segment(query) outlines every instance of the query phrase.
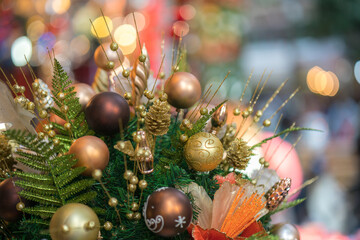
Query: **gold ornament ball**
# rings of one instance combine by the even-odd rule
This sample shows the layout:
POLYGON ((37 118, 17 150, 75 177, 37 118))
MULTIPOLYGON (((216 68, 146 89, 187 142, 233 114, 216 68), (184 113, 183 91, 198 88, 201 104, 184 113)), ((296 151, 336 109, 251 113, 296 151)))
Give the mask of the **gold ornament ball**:
POLYGON ((201 86, 199 80, 193 75, 189 73, 185 72, 175 72, 165 83, 165 92, 168 96, 168 103, 176 108, 188 108, 192 106, 200 99, 201 95, 201 86))
POLYGON ((125 171, 123 176, 125 180, 129 180, 132 175, 133 177, 133 172, 131 170, 127 170, 125 171))
POLYGON ((32 87, 35 91, 36 90, 38 89, 40 85, 39 86, 39 82, 34 82, 32 83, 32 87))
POLYGON ((57 135, 56 134, 54 130, 50 130, 49 132, 48 130, 48 136, 52 138, 53 138, 57 135))
POLYGON ((260 116, 261 118, 263 114, 261 110, 259 110, 256 112, 256 116, 260 118, 260 116))
POLYGON ((180 137, 180 140, 182 143, 186 143, 184 142, 188 141, 188 136, 186 134, 182 134, 180 137))
POLYGON ((233 114, 236 116, 239 116, 241 112, 242 111, 238 108, 236 108, 233 110, 233 114))
POLYGON ((20 93, 24 93, 26 89, 25 90, 25 86, 20 86, 20 93))
POLYGON ((62 92, 60 92, 57 94, 59 99, 62 100, 66 99, 65 98, 65 94, 62 92))
POLYGON ((138 221, 139 220, 141 219, 141 214, 139 212, 135 212, 133 215, 133 219, 138 221))
POLYGON ((124 95, 124 98, 127 100, 131 100, 132 98, 132 96, 130 92, 126 92, 124 95))
POLYGON ((138 182, 139 181, 137 176, 132 176, 130 179, 130 183, 133 184, 137 184, 138 182))
MULTIPOLYGON (((103 46, 105 50, 106 54, 106 56, 101 46, 98 46, 94 53, 94 57, 95 63, 98 67, 106 71, 111 70, 107 68, 108 61, 112 61, 114 64, 114 68, 116 68, 121 65, 120 64, 117 53, 111 49, 111 43, 104 43, 103 46)), ((120 54, 119 55, 122 62, 124 59, 124 57, 121 51, 116 51, 120 54)))
POLYGON ((252 114, 253 110, 253 107, 249 106, 247 109, 247 111, 250 113, 248 114, 252 114))
POLYGON ((259 162, 262 166, 265 162, 265 160, 262 156, 259 160, 259 162))
POLYGON ((110 222, 108 221, 104 223, 104 228, 106 231, 110 231, 113 227, 113 224, 110 222))
POLYGON ((76 92, 76 97, 79 98, 79 103, 81 104, 82 108, 82 110, 84 110, 87 104, 93 96, 95 96, 96 93, 90 85, 83 83, 76 83, 74 84, 70 85, 74 87, 74 91, 76 92))
POLYGON ((25 204, 22 202, 20 202, 16 204, 16 208, 18 211, 22 211, 25 207, 25 204))
POLYGON ((125 70, 125 68, 122 73, 123 77, 128 78, 130 74, 129 70, 125 70))
POLYGON ((141 54, 138 59, 139 59, 140 62, 145 62, 146 60, 146 55, 142 54, 141 54))
POLYGON ((242 117, 245 118, 246 118, 250 115, 249 111, 246 110, 242 112, 242 117))
POLYGON ((270 164, 268 163, 270 162, 265 162, 264 165, 265 168, 268 168, 270 164))
POLYGON ((126 215, 127 219, 131 220, 132 218, 133 220, 134 214, 133 212, 132 212, 128 212, 126 215))
POLYGON ((112 197, 111 197, 108 202, 108 205, 112 207, 114 207, 118 205, 118 200, 116 198, 112 197))
POLYGON ((114 68, 115 64, 113 61, 108 61, 106 66, 108 67, 106 68, 110 70, 114 68))
POLYGON ((77 203, 71 203, 65 205, 57 210, 51 219, 50 224, 50 233, 52 240, 97 240, 98 235, 100 227, 100 223, 98 218, 94 211, 89 207, 83 204, 77 203))
POLYGON ((68 122, 67 121, 64 125, 64 127, 66 130, 70 130, 71 128, 71 124, 68 122))
POLYGON ((200 110, 200 114, 203 115, 209 114, 208 113, 208 109, 206 108, 201 108, 200 110))
POLYGON ((69 150, 69 154, 75 154, 75 158, 79 160, 74 167, 86 167, 86 169, 82 174, 86 176, 91 176, 93 171, 96 169, 104 170, 108 164, 109 160, 109 151, 107 146, 100 138, 93 136, 83 136, 75 141, 71 146, 69 150))
POLYGON ((67 113, 69 109, 70 108, 66 105, 64 105, 61 107, 61 111, 64 113, 67 113))
POLYGON ((131 210, 133 211, 137 211, 139 208, 139 204, 135 202, 134 201, 131 205, 131 210))
POLYGON ((35 109, 35 105, 34 102, 28 102, 27 107, 28 110, 33 111, 35 109))
POLYGON ((128 190, 131 192, 135 192, 137 187, 135 184, 129 184, 128 186, 128 190))
POLYGON ((148 185, 146 180, 140 180, 138 186, 139 184, 139 188, 141 189, 145 189, 147 186, 148 185))
POLYGON ((263 126, 265 127, 269 127, 271 125, 271 121, 269 119, 265 119, 263 122, 263 126))
POLYGON ((99 169, 95 169, 92 173, 92 177, 96 180, 98 181, 101 180, 102 176, 102 171, 99 169))
POLYGON ((56 145, 57 145, 61 142, 60 141, 58 138, 54 138, 53 140, 53 144, 56 145))
POLYGON ((185 146, 184 151, 186 161, 190 167, 196 170, 201 172, 210 171, 214 169, 219 165, 222 160, 224 150, 221 141, 214 135, 210 133, 204 132, 200 132, 190 137, 187 142, 185 146))
POLYGON ((46 110, 41 110, 39 113, 40 118, 44 119, 47 118, 48 115, 46 110))
POLYGON ((165 77, 165 73, 164 72, 160 72, 159 77, 160 79, 164 79, 165 77))
POLYGON ((113 51, 117 51, 118 48, 118 44, 116 42, 112 42, 110 45, 110 49, 113 51))
POLYGON ((144 96, 146 97, 150 100, 152 100, 154 97, 154 93, 150 91, 151 92, 149 92, 144 96))

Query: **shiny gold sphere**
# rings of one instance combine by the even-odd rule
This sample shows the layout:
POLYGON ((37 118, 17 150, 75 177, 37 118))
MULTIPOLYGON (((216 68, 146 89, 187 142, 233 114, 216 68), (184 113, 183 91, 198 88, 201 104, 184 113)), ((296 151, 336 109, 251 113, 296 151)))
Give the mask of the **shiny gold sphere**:
POLYGON ((18 211, 22 211, 25 207, 25 204, 22 202, 20 202, 16 204, 16 208, 18 211))
POLYGON ((146 55, 142 54, 141 54, 138 59, 139 59, 140 62, 145 62, 146 60, 146 55))
POLYGON ((271 121, 269 119, 265 119, 263 122, 263 126, 265 127, 269 127, 271 125, 271 121))
POLYGON ((48 130, 48 136, 52 138, 53 138, 57 135, 56 134, 54 130, 50 130, 49 132, 48 130))
POLYGON ((97 240, 98 235, 100 227, 100 223, 98 218, 94 211, 89 207, 83 204, 77 203, 71 203, 65 205, 57 210, 51 219, 50 224, 50 230, 51 240, 97 240))
POLYGON ((266 161, 264 164, 264 167, 267 168, 268 168, 270 164, 268 164, 270 163, 266 161))
POLYGON ((182 134, 180 137, 180 140, 182 143, 186 143, 184 142, 188 141, 188 136, 186 134, 182 134))
POLYGON ((98 181, 101 180, 102 176, 102 171, 99 169, 95 169, 92 173, 92 177, 96 180, 98 181))
POLYGON ((147 113, 146 111, 142 111, 141 113, 140 111, 140 116, 143 118, 145 118, 147 113))
POLYGON ((14 88, 15 93, 19 93, 20 91, 20 86, 18 84, 14 84, 16 85, 13 85, 13 90, 14 88))
POLYGON ((46 110, 40 110, 39 114, 40 118, 44 119, 47 118, 48 115, 46 110))
POLYGON ((71 128, 71 124, 68 122, 67 121, 64 125, 64 127, 66 130, 70 130, 71 128))
POLYGON ((108 205, 112 207, 116 207, 118 204, 118 200, 116 198, 112 197, 111 197, 108 202, 108 205))
POLYGON ((146 185, 148 185, 146 180, 140 180, 138 186, 139 184, 139 188, 143 190, 144 189, 148 186, 146 185))
POLYGON ((25 90, 25 86, 20 86, 20 93, 24 93, 26 89, 25 90))
POLYGON ((69 154, 75 154, 75 158, 79 160, 74 167, 86 167, 86 170, 82 174, 86 176, 91 176, 93 171, 96 169, 104 170, 108 164, 109 160, 109 150, 107 146, 100 138, 93 136, 84 136, 77 139, 71 146, 69 150, 69 154))
POLYGON ((131 176, 133 176, 134 173, 130 170, 126 170, 123 175, 123 176, 125 180, 129 180, 131 176))
POLYGON ((64 113, 67 113, 69 109, 70 108, 66 105, 64 105, 61 107, 61 111, 64 113))
POLYGON ((249 113, 250 114, 254 113, 253 112, 253 107, 249 106, 247 109, 247 110, 249 113))
POLYGON ((124 69, 122 72, 123 77, 127 78, 131 75, 130 74, 129 70, 124 69))
POLYGON ((33 89, 36 90, 40 87, 38 86, 40 86, 38 82, 33 82, 32 85, 33 89))
POLYGON ((108 61, 106 65, 107 69, 111 70, 112 69, 114 68, 115 64, 113 61, 108 61))
POLYGON ((59 92, 57 95, 60 100, 64 100, 65 98, 65 94, 63 92, 59 92))
POLYGON ((113 224, 110 222, 108 221, 104 223, 104 228, 106 231, 110 231, 113 227, 113 224))
POLYGON ((43 128, 45 131, 49 131, 50 129, 49 125, 48 124, 44 124, 43 127, 43 128))
POLYGON ((58 138, 54 138, 53 140, 53 144, 56 145, 57 145, 61 142, 60 141, 58 138))
POLYGON ((235 108, 233 111, 233 113, 235 116, 239 116, 241 114, 241 110, 239 108, 235 108))
POLYGON ((144 105, 140 105, 136 107, 137 110, 141 112, 144 111, 145 111, 145 106, 144 105))
POLYGON ((160 72, 159 77, 160 79, 164 79, 165 77, 165 73, 164 72, 160 72))
POLYGON ((252 179, 251 182, 253 185, 256 185, 257 181, 256 179, 252 179))
POLYGON ((144 96, 150 100, 152 100, 154 97, 154 93, 150 91, 151 92, 149 92, 144 96))
POLYGON ((44 132, 38 132, 38 137, 41 139, 43 139, 45 136, 44 132))
POLYGON ((134 213, 132 212, 128 212, 126 215, 127 219, 132 220, 134 216, 134 213))
POLYGON ((118 48, 118 44, 116 42, 112 42, 110 45, 110 49, 113 51, 117 51, 118 48))
POLYGON ((250 115, 249 111, 246 110, 242 112, 242 117, 245 118, 246 118, 250 115))
POLYGON ((265 161, 264 157, 261 157, 259 160, 259 162, 262 166, 265 162, 265 161))
POLYGON ((200 114, 203 115, 209 114, 208 113, 208 109, 204 107, 205 108, 201 108, 200 110, 200 114))
POLYGON ((260 110, 256 111, 256 114, 255 115, 260 118, 261 116, 262 118, 263 112, 260 110))
POLYGON ((138 177, 133 175, 130 179, 130 183, 133 184, 137 184, 139 182, 138 177))
POLYGON ((176 108, 188 108, 192 106, 200 99, 201 95, 201 86, 199 80, 193 75, 189 73, 185 72, 177 72, 165 82, 165 92, 168 96, 168 103, 176 108))
POLYGON ((34 102, 28 102, 27 105, 27 109, 31 111, 33 111, 35 109, 35 105, 34 102))
POLYGON ((133 219, 138 221, 139 220, 141 219, 141 214, 139 212, 135 212, 133 215, 133 219))
POLYGON ((133 184, 129 184, 128 186, 128 190, 131 192, 135 192, 136 191, 137 185, 133 184))
POLYGON ((139 208, 139 204, 135 202, 134 201, 131 205, 131 210, 133 211, 137 211, 139 208))
POLYGON ((160 101, 164 102, 167 101, 168 97, 169 96, 165 93, 163 92, 159 94, 159 97, 160 101))
POLYGON ((184 149, 184 154, 187 162, 190 167, 196 170, 201 172, 210 171, 214 169, 219 165, 222 160, 224 150, 221 141, 214 135, 210 133, 204 132, 200 132, 190 137, 187 142, 184 149))
POLYGON ((124 98, 127 100, 131 100, 132 98, 132 94, 130 92, 126 92, 124 95, 124 98))

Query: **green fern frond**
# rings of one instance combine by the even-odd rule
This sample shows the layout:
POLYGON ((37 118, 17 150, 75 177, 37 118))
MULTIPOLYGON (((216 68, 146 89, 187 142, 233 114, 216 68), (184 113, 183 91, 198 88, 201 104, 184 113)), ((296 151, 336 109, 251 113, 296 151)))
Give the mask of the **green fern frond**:
POLYGON ((26 199, 39 203, 43 205, 51 205, 62 206, 62 202, 58 198, 51 196, 47 196, 42 193, 41 194, 29 192, 24 190, 19 193, 20 196, 25 198, 26 199))
POLYGON ((82 179, 64 187, 61 191, 62 196, 67 199, 76 194, 92 186, 95 182, 93 179, 82 179))
POLYGON ((86 168, 84 167, 76 167, 78 168, 71 169, 66 172, 57 178, 57 185, 61 188, 70 182, 74 179, 79 176, 84 172, 86 168))
POLYGON ((51 184, 53 180, 51 176, 38 174, 16 171, 14 174, 15 176, 30 182, 37 182, 51 184))
POLYGON ((73 198, 68 200, 67 203, 84 203, 84 204, 89 202, 93 200, 96 196, 97 195, 96 192, 92 191, 88 192, 86 192, 77 196, 73 198))
POLYGON ((44 218, 48 218, 52 217, 52 215, 56 212, 57 208, 53 207, 47 207, 41 206, 43 207, 27 207, 22 210, 25 213, 44 218))

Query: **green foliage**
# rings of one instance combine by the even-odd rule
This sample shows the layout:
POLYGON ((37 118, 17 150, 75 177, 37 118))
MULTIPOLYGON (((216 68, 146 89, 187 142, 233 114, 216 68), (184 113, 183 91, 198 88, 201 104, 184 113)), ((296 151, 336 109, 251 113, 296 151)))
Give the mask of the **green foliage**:
POLYGON ((52 91, 52 97, 55 103, 55 107, 51 108, 51 112, 55 114, 62 119, 71 124, 71 131, 66 130, 63 126, 53 122, 54 127, 59 133, 57 136, 64 148, 64 150, 68 150, 71 144, 72 139, 76 139, 83 136, 88 135, 93 135, 93 132, 89 129, 85 119, 85 115, 80 104, 73 87, 71 85, 72 83, 67 74, 62 67, 56 58, 54 60, 54 69, 52 83, 53 90, 52 91), (68 106, 68 111, 65 113, 60 110, 64 106, 68 106), (59 97, 59 93, 63 93, 65 96, 64 100, 59 97))
POLYGON ((34 222, 49 218, 55 213, 56 209, 68 203, 73 202, 85 203, 90 201, 94 198, 96 193, 89 190, 95 182, 91 179, 83 178, 79 175, 86 169, 84 167, 78 168, 71 168, 76 164, 77 160, 73 159, 73 155, 66 154, 62 155, 57 154, 63 150, 61 145, 54 146, 51 142, 47 142, 38 138, 34 135, 25 131, 10 130, 5 133, 6 137, 17 142, 21 146, 17 151, 17 161, 25 165, 34 170, 41 171, 41 173, 18 172, 14 172, 13 175, 21 179, 16 181, 16 185, 24 189, 18 194, 24 198, 36 202, 35 206, 25 207, 22 212, 41 218, 32 218, 34 222))

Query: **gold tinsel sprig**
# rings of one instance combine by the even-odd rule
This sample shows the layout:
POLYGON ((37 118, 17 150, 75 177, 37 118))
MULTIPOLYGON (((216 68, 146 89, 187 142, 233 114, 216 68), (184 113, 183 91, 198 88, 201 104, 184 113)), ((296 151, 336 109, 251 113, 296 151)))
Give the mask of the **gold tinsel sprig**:
POLYGON ((171 122, 170 118, 171 116, 169 112, 170 108, 170 105, 166 102, 168 101, 162 101, 158 99, 156 100, 155 100, 153 105, 150 107, 149 111, 146 115, 145 120, 146 130, 151 134, 157 136, 166 134, 169 129, 170 123, 171 122))
POLYGON ((16 163, 12 155, 12 148, 8 141, 8 140, 4 135, 0 135, 0 176, 1 178, 5 178, 13 168, 16 163))
POLYGON ((227 151, 227 159, 228 163, 229 163, 235 167, 240 170, 242 170, 246 168, 250 159, 252 153, 247 144, 247 142, 242 139, 237 138, 231 142, 229 147, 227 151))

